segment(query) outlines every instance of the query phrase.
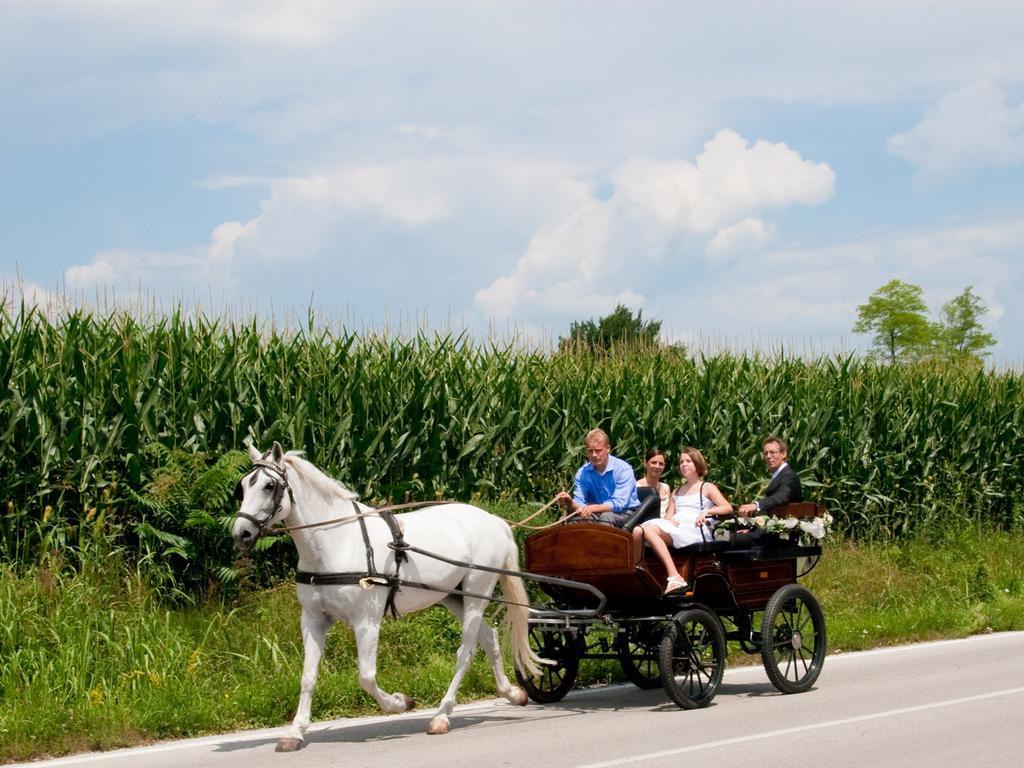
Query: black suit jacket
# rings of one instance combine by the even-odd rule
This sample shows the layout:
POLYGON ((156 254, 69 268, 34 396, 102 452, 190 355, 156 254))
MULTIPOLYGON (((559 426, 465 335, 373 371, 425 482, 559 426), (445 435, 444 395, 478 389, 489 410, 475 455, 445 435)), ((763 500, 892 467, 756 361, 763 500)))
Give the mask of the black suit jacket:
POLYGON ((776 507, 789 503, 803 501, 802 487, 798 476, 788 464, 770 481, 765 491, 765 495, 758 500, 760 513, 765 513, 776 507))

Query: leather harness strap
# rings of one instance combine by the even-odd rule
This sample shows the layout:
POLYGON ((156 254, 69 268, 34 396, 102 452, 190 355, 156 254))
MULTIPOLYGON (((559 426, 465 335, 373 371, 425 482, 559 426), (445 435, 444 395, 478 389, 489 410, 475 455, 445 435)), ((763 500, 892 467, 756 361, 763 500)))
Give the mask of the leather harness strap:
MULTIPOLYGON (((367 570, 363 572, 351 572, 323 574, 296 570, 296 583, 334 585, 350 585, 359 584, 365 588, 375 586, 388 586, 389 590, 385 610, 398 617, 394 598, 403 583, 400 577, 401 564, 408 558, 407 553, 408 546, 404 539, 401 525, 395 517, 393 510, 421 508, 449 502, 443 501, 417 502, 391 505, 373 510, 367 513, 361 512, 355 501, 351 500, 354 516, 290 527, 270 528, 270 523, 280 510, 286 492, 293 508, 295 504, 293 493, 284 469, 265 455, 253 462, 253 469, 248 474, 250 487, 255 486, 259 472, 266 472, 274 477, 274 485, 271 509, 265 517, 260 519, 239 510, 237 516, 247 520, 257 527, 257 537, 333 524, 350 522, 354 519, 358 521, 365 547, 367 570), (395 572, 390 575, 379 573, 375 565, 374 552, 365 520, 367 514, 377 515, 386 522, 393 541, 388 544, 395 552, 395 572)), ((242 500, 244 476, 237 484, 235 497, 242 500)))
POLYGON ((377 576, 377 572, 375 567, 373 547, 369 539, 367 526, 363 515, 359 513, 358 509, 353 501, 353 507, 356 513, 357 518, 366 549, 367 573, 372 578, 377 576))
MULTIPOLYGON (((251 478, 249 482, 250 487, 255 486, 259 472, 266 472, 274 477, 273 505, 267 516, 261 520, 240 510, 236 513, 237 517, 245 519, 257 526, 257 536, 261 537, 269 532, 269 524, 281 508, 285 492, 287 492, 290 503, 294 507, 294 496, 285 471, 275 463, 264 458, 262 458, 253 462, 254 468, 249 474, 251 478)), ((243 477, 238 483, 235 493, 236 499, 241 500, 243 492, 242 483, 243 477)))
POLYGON ((398 613, 395 603, 395 596, 402 585, 422 587, 422 585, 402 581, 400 577, 401 564, 406 560, 409 546, 404 540, 402 529, 393 512, 386 510, 380 510, 376 513, 385 521, 391 534, 392 540, 388 546, 395 551, 395 570, 393 574, 379 574, 375 564, 373 547, 370 540, 364 514, 360 513, 353 500, 353 505, 365 545, 367 568, 366 572, 351 572, 320 574, 297 570, 295 577, 297 583, 331 585, 351 585, 358 584, 366 588, 373 586, 387 586, 389 590, 385 607, 385 613, 390 612, 393 617, 398 618, 398 613))
POLYGON ((394 514, 388 510, 379 514, 386 523, 392 536, 392 543, 388 545, 395 551, 395 569, 384 612, 390 611, 393 617, 397 618, 398 614, 394 600, 401 583, 399 576, 401 565, 407 558, 407 551, 408 546, 404 540, 402 529, 394 514))

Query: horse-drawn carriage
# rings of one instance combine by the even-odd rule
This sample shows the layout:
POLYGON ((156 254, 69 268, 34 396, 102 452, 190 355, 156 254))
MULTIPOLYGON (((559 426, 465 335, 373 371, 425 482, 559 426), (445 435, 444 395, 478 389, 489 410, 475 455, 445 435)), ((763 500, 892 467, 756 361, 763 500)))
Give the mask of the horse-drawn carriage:
MULTIPOLYGON (((398 617, 438 603, 451 610, 463 627, 455 674, 428 727, 429 733, 446 733, 460 682, 479 645, 490 660, 498 692, 512 703, 551 702, 562 698, 574 684, 580 659, 617 657, 630 680, 644 688, 662 684, 675 702, 686 709, 708 705, 721 683, 729 639, 749 653, 760 653, 772 683, 785 693, 807 690, 817 678, 825 656, 825 627, 822 612, 812 593, 795 581, 820 554, 820 547, 775 534, 755 537, 740 535, 679 550, 674 557, 690 591, 661 595, 664 567, 653 555, 635 546, 631 532, 605 525, 583 522, 558 525, 526 539, 524 572, 519 569, 520 555, 508 523, 468 504, 444 503, 396 516, 387 508, 372 508, 307 461, 276 444, 264 454, 249 446, 254 467, 237 484, 240 506, 231 531, 237 546, 245 551, 271 531, 290 533, 299 552, 296 593, 302 606, 302 631, 305 656, 296 716, 279 741, 278 750, 297 750, 310 723, 312 696, 327 631, 339 619, 353 626, 359 659, 359 684, 387 712, 400 712, 415 706, 410 696, 381 689, 376 680, 376 650, 381 623, 388 612, 398 617), (508 640, 521 689, 507 678, 496 632, 483 620, 485 610, 500 580, 508 640), (531 608, 523 580, 538 582, 552 601, 542 608, 531 608)), ((785 515, 812 519, 824 511, 812 504, 788 505, 785 515)))
MULTIPOLYGON (((796 581, 814 566, 821 553, 820 545, 769 533, 742 533, 673 551, 674 561, 689 585, 684 591, 663 595, 665 568, 649 549, 637 552, 630 532, 596 523, 575 523, 550 528, 526 539, 524 568, 528 573, 583 582, 600 593, 544 581, 541 585, 552 601, 548 607, 530 611, 530 642, 537 655, 556 663, 543 666, 539 675, 516 674, 532 700, 545 703, 559 700, 573 687, 581 659, 618 659, 627 678, 641 688, 663 687, 676 704, 686 709, 706 706, 717 692, 725 668, 727 641, 735 641, 747 653, 760 654, 770 681, 783 693, 803 692, 812 686, 821 670, 826 650, 825 623, 821 607, 811 592, 796 581)), ((797 520, 823 517, 825 511, 813 503, 800 503, 775 510, 779 516, 797 520)))

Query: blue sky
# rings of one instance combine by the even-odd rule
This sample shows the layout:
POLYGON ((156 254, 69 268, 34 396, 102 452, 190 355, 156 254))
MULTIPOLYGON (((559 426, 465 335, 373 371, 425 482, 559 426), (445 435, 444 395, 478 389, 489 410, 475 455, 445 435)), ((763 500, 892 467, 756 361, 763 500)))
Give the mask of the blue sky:
POLYGON ((851 334, 858 305, 892 277, 919 284, 933 312, 970 284, 989 307, 984 323, 999 341, 991 359, 998 365, 1024 366, 1024 5, 1012 2, 680 2, 291 0, 0 0, 0 278, 9 299, 22 292, 34 300, 186 302, 212 310, 305 317, 311 307, 326 323, 394 329, 420 324, 557 339, 574 319, 601 316, 621 302, 662 321, 666 338, 684 343, 820 351, 865 347, 869 339, 851 334))

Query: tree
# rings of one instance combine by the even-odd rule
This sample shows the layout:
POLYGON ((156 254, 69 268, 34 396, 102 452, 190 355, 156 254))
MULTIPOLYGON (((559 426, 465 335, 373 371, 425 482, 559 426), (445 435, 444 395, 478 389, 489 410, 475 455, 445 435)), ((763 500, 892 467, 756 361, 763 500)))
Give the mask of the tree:
POLYGON ((956 362, 980 362, 983 357, 991 353, 985 349, 997 343, 995 337, 985 331, 979 319, 987 313, 987 308, 979 296, 973 293, 973 286, 967 286, 962 293, 942 306, 940 313, 940 327, 938 337, 940 353, 949 360, 956 362))
POLYGON ((853 328, 853 333, 874 333, 873 343, 876 350, 893 364, 904 357, 917 358, 929 352, 937 335, 937 327, 926 318, 926 307, 920 287, 894 278, 871 295, 866 303, 857 307, 858 319, 853 328))
POLYGON ((657 345, 661 326, 661 321, 642 321, 642 310, 638 310, 636 315, 625 305, 619 304, 612 313, 601 318, 597 322, 592 319, 571 322, 568 336, 559 339, 559 350, 583 347, 596 350, 607 350, 618 344, 627 343, 637 343, 651 345, 657 345))

